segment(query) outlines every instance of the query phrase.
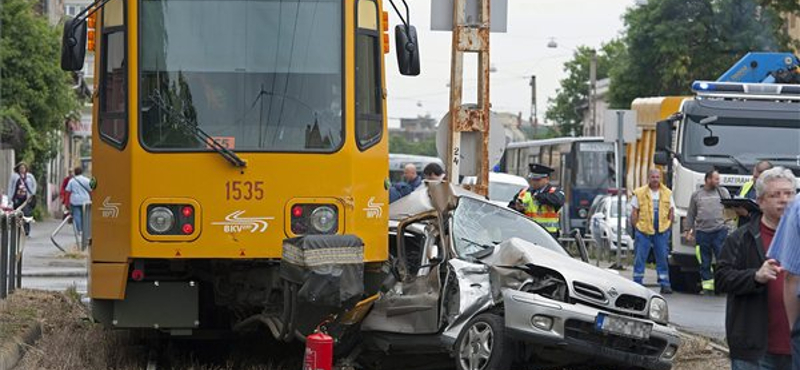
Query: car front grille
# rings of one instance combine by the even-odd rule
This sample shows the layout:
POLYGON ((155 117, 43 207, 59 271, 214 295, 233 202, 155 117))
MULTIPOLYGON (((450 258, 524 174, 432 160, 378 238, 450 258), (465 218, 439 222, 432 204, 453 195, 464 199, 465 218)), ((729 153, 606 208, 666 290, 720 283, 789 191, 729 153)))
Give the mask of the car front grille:
POLYGON ((655 338, 651 338, 647 340, 637 340, 616 335, 606 334, 596 331, 593 323, 570 319, 565 322, 565 336, 570 339, 573 339, 629 353, 645 356, 660 356, 666 347, 667 342, 661 339, 655 338))
POLYGON ((592 300, 598 302, 607 302, 607 298, 601 289, 589 284, 578 282, 573 282, 573 288, 578 295, 592 300))
POLYGON ((621 309, 635 311, 644 311, 647 304, 647 300, 643 298, 626 294, 624 294, 616 299, 615 306, 621 309))

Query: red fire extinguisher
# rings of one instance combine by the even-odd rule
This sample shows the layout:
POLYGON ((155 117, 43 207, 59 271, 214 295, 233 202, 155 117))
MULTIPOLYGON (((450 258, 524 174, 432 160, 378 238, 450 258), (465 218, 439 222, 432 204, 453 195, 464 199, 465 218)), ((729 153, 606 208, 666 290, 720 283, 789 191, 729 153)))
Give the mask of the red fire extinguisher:
POLYGON ((332 370, 333 358, 333 338, 326 334, 321 332, 318 332, 307 336, 304 360, 303 370, 332 370))

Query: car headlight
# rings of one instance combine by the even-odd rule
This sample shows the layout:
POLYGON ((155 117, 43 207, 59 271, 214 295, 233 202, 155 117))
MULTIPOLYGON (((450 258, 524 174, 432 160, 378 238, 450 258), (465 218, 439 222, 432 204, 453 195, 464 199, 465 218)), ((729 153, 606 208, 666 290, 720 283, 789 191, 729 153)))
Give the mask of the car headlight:
POLYGON ((337 216, 335 210, 328 206, 324 206, 315 209, 312 213, 310 217, 310 221, 313 228, 318 232, 322 234, 326 234, 332 232, 336 225, 337 220, 337 216))
POLYGON ((158 234, 162 234, 166 233, 172 229, 175 223, 175 217, 173 212, 169 208, 160 206, 151 209, 148 214, 147 221, 149 228, 154 232, 158 234))
POLYGON ((667 302, 663 299, 659 297, 655 297, 651 299, 649 313, 649 317, 654 321, 665 324, 669 321, 668 307, 667 302))

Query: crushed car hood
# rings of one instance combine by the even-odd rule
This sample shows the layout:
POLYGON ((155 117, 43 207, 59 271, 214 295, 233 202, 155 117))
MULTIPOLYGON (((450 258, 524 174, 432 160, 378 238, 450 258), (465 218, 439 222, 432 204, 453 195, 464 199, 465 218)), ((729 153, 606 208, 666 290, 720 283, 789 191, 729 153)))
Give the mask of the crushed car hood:
MULTIPOLYGON (((568 285, 570 296, 593 304, 613 306, 617 298, 623 295, 630 295, 644 299, 648 302, 655 293, 644 287, 616 274, 564 255, 559 254, 521 239, 511 238, 496 246, 492 254, 480 261, 490 266, 490 272, 494 297, 501 296, 500 289, 505 288, 518 289, 530 276, 525 267, 532 266, 553 270, 563 276, 568 285), (602 299, 593 299, 586 295, 586 286, 595 288, 594 292, 599 292, 606 298, 602 299), (576 292, 575 285, 576 281, 582 288, 583 294, 576 292)), ((644 310, 629 310, 627 311, 640 312, 644 310)))

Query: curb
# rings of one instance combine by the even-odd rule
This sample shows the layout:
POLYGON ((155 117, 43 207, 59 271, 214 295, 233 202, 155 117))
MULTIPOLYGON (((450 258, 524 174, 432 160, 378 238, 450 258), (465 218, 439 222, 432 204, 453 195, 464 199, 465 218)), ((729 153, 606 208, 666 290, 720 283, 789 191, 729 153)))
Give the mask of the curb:
POLYGON ((12 370, 19 362, 23 357, 26 351, 25 348, 31 345, 42 336, 42 331, 41 322, 37 320, 34 325, 19 337, 13 339, 0 347, 0 370, 12 370))
POLYGON ((66 277, 87 277, 88 275, 86 271, 74 270, 65 270, 63 271, 44 271, 22 272, 22 277, 51 277, 55 278, 66 277))

